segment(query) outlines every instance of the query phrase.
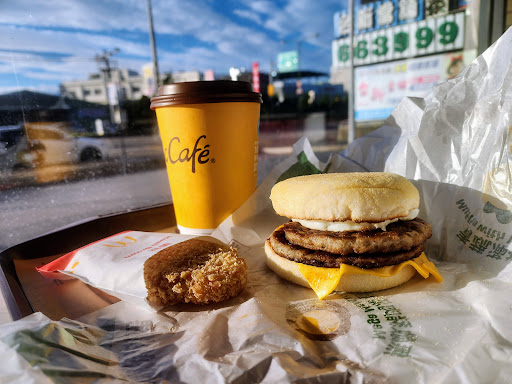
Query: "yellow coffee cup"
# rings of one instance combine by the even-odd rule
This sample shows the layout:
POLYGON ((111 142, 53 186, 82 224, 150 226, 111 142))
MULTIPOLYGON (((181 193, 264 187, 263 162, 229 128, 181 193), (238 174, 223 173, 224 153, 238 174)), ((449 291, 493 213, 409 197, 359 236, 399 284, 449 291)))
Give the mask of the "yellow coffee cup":
POLYGON ((170 84, 160 87, 157 95, 151 99, 151 109, 155 109, 162 142, 178 228, 181 233, 190 234, 209 234, 255 191, 257 180, 258 134, 261 94, 253 92, 252 83, 226 80, 228 81, 205 81, 170 84))

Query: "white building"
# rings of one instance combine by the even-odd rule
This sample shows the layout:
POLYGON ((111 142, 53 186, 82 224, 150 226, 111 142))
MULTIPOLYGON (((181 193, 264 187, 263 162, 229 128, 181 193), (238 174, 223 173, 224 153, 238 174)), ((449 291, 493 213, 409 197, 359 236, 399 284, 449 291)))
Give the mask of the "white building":
POLYGON ((195 70, 191 71, 187 71, 177 72, 172 73, 172 78, 173 82, 178 83, 183 82, 200 81, 201 79, 201 73, 198 71, 193 71, 195 70))
MULTIPOLYGON (((120 100, 137 100, 143 96, 144 78, 136 72, 128 69, 113 69, 111 72, 111 80, 108 81, 104 72, 91 74, 87 80, 81 80, 65 82, 60 85, 60 91, 63 96, 94 103, 107 104, 109 103, 109 83, 111 84, 110 89, 116 89, 112 84, 117 84, 120 100)), ((112 91, 110 97, 113 98, 112 91)))

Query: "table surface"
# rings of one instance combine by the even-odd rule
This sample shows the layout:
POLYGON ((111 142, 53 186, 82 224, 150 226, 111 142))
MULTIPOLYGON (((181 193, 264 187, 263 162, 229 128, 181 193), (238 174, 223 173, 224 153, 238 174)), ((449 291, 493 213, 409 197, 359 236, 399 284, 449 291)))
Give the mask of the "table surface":
MULTIPOLYGON (((110 295, 106 300, 103 292, 91 292, 91 288, 76 279, 69 280, 55 288, 55 281, 44 278, 35 271, 35 266, 48 262, 64 254, 101 239, 128 230, 155 232, 177 232, 174 211, 172 204, 162 204, 156 206, 134 211, 95 218, 47 235, 26 242, 2 252, 3 260, 12 260, 16 270, 14 279, 11 267, 6 266, 4 270, 15 298, 17 305, 23 316, 30 314, 31 307, 42 312, 56 321, 62 317, 76 318, 95 311, 94 306, 91 302, 91 296, 97 296, 103 299, 98 305, 108 305, 113 302, 110 295), (70 310, 76 307, 75 303, 66 302, 65 297, 69 292, 80 295, 84 294, 82 310, 70 310), (46 299, 41 300, 41 292, 45 295, 46 299), (19 284, 13 281, 19 278, 19 284), (24 289, 23 294, 19 288, 24 289), (76 282, 72 284, 67 282, 76 282)), ((8 304, 0 293, 0 324, 5 324, 13 321, 8 304)))

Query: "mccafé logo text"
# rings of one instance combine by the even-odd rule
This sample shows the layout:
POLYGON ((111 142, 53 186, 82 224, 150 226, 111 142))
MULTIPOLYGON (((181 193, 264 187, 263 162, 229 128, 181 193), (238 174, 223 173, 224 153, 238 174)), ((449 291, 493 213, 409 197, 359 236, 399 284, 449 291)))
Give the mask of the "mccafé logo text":
POLYGON ((206 135, 201 135, 196 141, 192 149, 186 147, 182 149, 179 148, 180 141, 179 137, 173 137, 169 142, 167 150, 167 160, 172 164, 179 162, 191 162, 192 173, 195 173, 196 167, 196 163, 203 164, 207 163, 208 161, 215 162, 215 159, 209 159, 209 149, 208 149, 211 145, 207 144, 202 147, 200 145, 201 140, 204 139, 206 140, 206 135), (173 153, 178 153, 178 157, 173 158, 173 153), (176 145, 178 148, 176 151, 176 145))

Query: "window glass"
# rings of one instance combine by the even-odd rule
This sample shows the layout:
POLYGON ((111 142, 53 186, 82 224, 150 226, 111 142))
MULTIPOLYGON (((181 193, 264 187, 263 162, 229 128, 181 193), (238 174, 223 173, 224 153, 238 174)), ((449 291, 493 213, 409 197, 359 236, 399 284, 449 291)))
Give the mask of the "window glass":
POLYGON ((344 149, 349 140, 365 134, 380 126, 403 96, 422 96, 433 85, 455 76, 511 24, 510 2, 500 2, 505 9, 498 13, 488 2, 465 0, 353 0, 353 15, 346 0, 219 1, 215 0, 181 1, 66 1, 20 0, 2 2, 0 27, 0 250, 86 218, 167 203, 172 201, 155 114, 148 107, 157 85, 196 80, 233 79, 251 82, 263 98, 260 120, 258 179, 260 183, 276 163, 290 153, 293 142, 306 135, 319 157, 325 161, 331 152, 344 149), (354 101, 354 131, 349 131, 349 97, 354 101), (349 47, 353 19, 354 47, 349 47), (352 75, 354 80, 354 93, 350 88, 352 75))

